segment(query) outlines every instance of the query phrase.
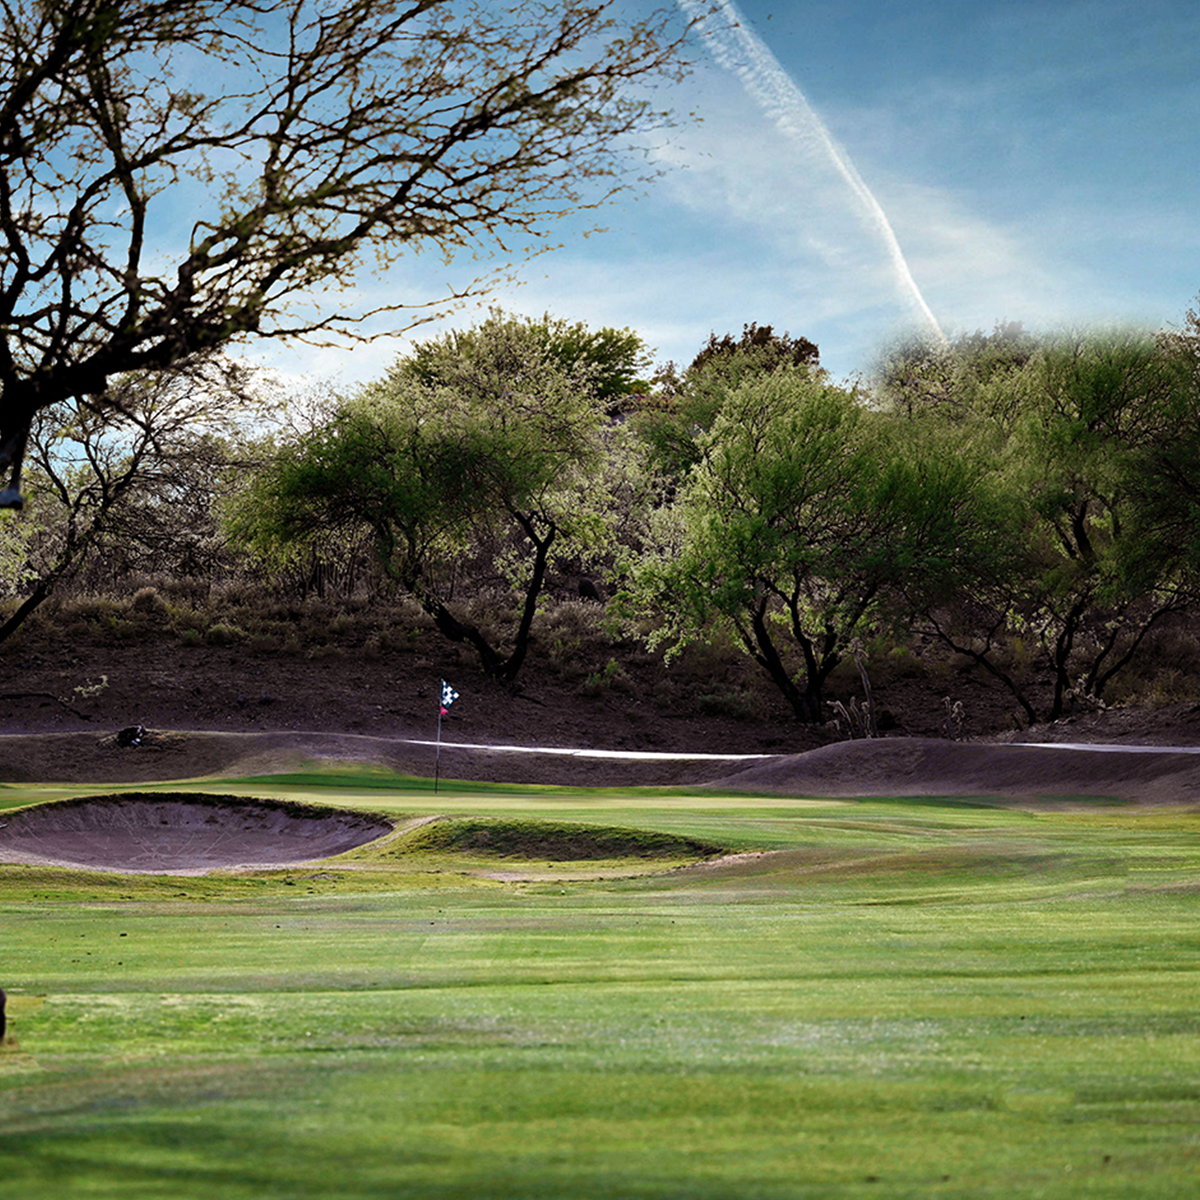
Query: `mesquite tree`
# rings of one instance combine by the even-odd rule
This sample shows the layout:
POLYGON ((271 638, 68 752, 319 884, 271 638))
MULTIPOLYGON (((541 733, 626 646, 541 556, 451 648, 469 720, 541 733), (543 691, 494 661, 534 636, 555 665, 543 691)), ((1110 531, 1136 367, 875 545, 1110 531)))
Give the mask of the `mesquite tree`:
POLYGON ((358 272, 423 249, 450 255, 466 246, 510 258, 536 248, 555 216, 595 203, 625 178, 630 143, 659 119, 644 97, 645 86, 678 75, 681 31, 672 31, 673 7, 632 23, 617 20, 611 2, 506 0, 485 5, 449 0, 291 0, 280 7, 215 0, 4 0, 0 21, 0 447, 1 506, 21 507, 20 468, 33 415, 62 401, 104 394, 113 375, 164 369, 245 338, 352 336, 367 314, 350 299, 358 272))
POLYGON ((635 570, 634 597, 661 622, 651 640, 679 645, 731 631, 740 645, 763 669, 802 722, 821 722, 825 683, 858 635, 912 607, 916 599, 945 594, 976 556, 986 552, 980 535, 988 526, 989 493, 974 484, 974 465, 950 443, 911 437, 899 423, 865 408, 856 395, 803 368, 790 367, 741 380, 723 397, 713 427, 697 440, 700 459, 685 479, 673 503, 659 513, 656 544, 635 570))
POLYGON ((956 427, 991 448, 983 470, 1011 499, 1008 516, 993 537, 1016 544, 1006 573, 961 577, 961 594, 972 619, 955 624, 947 610, 925 613, 930 629, 949 647, 970 657, 1011 689, 1029 721, 1058 719, 1073 704, 1099 704, 1120 672, 1138 660, 1152 631, 1172 615, 1194 604, 1197 585, 1189 510, 1183 500, 1197 455, 1194 372, 1184 339, 1156 338, 1136 330, 1098 330, 1033 338, 1001 328, 994 335, 961 339, 946 354, 938 388, 922 388, 922 372, 902 362, 889 381, 897 412, 915 424, 956 427), (1053 684, 1044 704, 1001 664, 1007 638, 1015 634, 1036 650, 1035 662, 1053 684), (906 386, 898 396, 893 383, 901 376, 906 386))
MULTIPOLYGON (((241 495, 230 516, 230 530, 241 543, 263 554, 296 546, 315 535, 370 533, 386 575, 412 595, 447 638, 473 646, 486 673, 511 682, 523 665, 547 573, 556 554, 574 559, 603 552, 612 535, 611 499, 602 470, 607 440, 622 435, 606 423, 604 385, 608 372, 583 358, 563 360, 557 340, 545 337, 548 320, 531 322, 496 314, 477 328, 423 343, 380 380, 347 399, 325 425, 282 447, 273 464, 241 495), (465 569, 481 570, 504 581, 520 596, 515 627, 496 636, 471 623, 453 592, 465 569)), ((550 321, 560 332, 572 327, 550 321)))

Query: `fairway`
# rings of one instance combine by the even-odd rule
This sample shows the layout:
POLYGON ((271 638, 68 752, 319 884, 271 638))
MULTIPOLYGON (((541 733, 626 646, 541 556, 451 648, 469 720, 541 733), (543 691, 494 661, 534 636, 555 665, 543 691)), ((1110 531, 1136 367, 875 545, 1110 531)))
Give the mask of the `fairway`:
MULTIPOLYGON (((588 791, 427 784, 376 770, 325 770, 287 776, 168 785, 172 794, 218 792, 385 815, 398 832, 322 862, 187 877, 0 865, 1 984, 9 993, 10 1043, 0 1051, 0 1195, 6 1200, 57 1198, 466 1197, 1184 1197, 1200 1190, 1200 929, 1200 815, 1055 796, 1033 811, 978 798, 828 800, 643 789, 588 791), (593 857, 563 857, 582 825, 595 831, 593 857)), ((5 786, 0 811, 89 789, 5 786)))

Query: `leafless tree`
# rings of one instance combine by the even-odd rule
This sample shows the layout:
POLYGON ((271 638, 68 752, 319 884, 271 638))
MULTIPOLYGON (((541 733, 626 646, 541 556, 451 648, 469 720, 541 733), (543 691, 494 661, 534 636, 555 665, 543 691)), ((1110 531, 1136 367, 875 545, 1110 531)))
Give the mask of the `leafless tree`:
MULTIPOLYGON (((498 0, 291 0, 283 5, 215 0, 0 0, 0 483, 0 507, 21 507, 20 474, 30 423, 38 412, 68 399, 103 396, 113 375, 162 370, 246 338, 354 337, 365 319, 401 306, 364 311, 351 300, 358 272, 424 249, 448 256, 467 247, 517 258, 538 248, 557 215, 597 203, 627 180, 629 146, 663 117, 646 101, 647 86, 677 77, 682 62, 673 6, 631 23, 618 19, 612 0, 498 0)), ((410 325, 429 311, 417 305, 396 327, 410 325)))
POLYGON ((225 448, 258 403, 245 369, 230 360, 217 357, 176 370, 113 379, 102 404, 84 398, 45 408, 34 414, 28 440, 29 482, 35 505, 37 533, 31 537, 20 602, 0 625, 1 644, 61 585, 75 576, 90 556, 101 552, 118 565, 152 551, 164 524, 176 531, 200 510, 207 521, 221 472, 232 468, 225 448), (182 519, 176 510, 191 507, 182 519))

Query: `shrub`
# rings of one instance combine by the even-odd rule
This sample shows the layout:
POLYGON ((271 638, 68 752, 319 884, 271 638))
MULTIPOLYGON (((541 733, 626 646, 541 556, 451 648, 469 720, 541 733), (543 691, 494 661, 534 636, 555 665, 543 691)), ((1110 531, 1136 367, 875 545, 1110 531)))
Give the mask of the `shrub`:
POLYGON ((246 641, 248 635, 246 631, 237 626, 222 622, 210 627, 205 634, 205 641, 211 646, 228 646, 246 641))
POLYGON ((317 661, 329 658, 338 658, 344 655, 343 649, 339 646, 327 643, 323 643, 312 647, 308 652, 308 658, 317 661))
POLYGON ((582 688, 584 694, 593 697, 598 697, 611 690, 628 694, 634 691, 634 684, 622 666, 615 659, 610 658, 607 664, 600 670, 587 677, 582 688))
POLYGON ((166 602, 155 587, 147 586, 138 589, 134 594, 130 603, 131 610, 135 613, 153 616, 161 616, 165 617, 169 615, 169 608, 166 602))
POLYGON ((760 696, 755 692, 725 692, 715 694, 703 695, 698 698, 698 706, 705 715, 727 717, 742 721, 761 720, 765 715, 763 703, 760 696))

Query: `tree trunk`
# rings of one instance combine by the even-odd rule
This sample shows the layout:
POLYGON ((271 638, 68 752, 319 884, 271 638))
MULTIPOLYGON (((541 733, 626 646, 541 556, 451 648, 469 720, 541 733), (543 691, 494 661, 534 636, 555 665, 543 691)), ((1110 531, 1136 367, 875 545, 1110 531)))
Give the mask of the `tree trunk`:
POLYGON ((53 585, 53 580, 41 579, 32 594, 24 600, 18 608, 0 628, 0 645, 14 634, 43 601, 50 595, 53 585))
POLYGON ((1098 699, 1102 698, 1104 690, 1113 677, 1134 659, 1144 639, 1161 618, 1190 606, 1185 600, 1173 599, 1153 613, 1146 621, 1124 653, 1111 662, 1107 668, 1101 670, 1103 662, 1113 650, 1120 630, 1114 630, 1112 636, 1093 661, 1086 682, 1087 692, 1098 699))
POLYGON ((767 600, 762 599, 751 612, 752 637, 742 631, 742 638, 752 656, 766 672, 788 703, 797 719, 805 724, 819 724, 821 720, 821 684, 819 680, 813 688, 813 675, 809 675, 807 688, 802 692, 789 674, 773 642, 766 619, 767 600))
POLYGON ((551 521, 546 537, 538 538, 532 517, 514 514, 535 548, 535 559, 532 574, 526 590, 522 616, 515 637, 513 650, 501 668, 501 678, 506 682, 513 682, 525 659, 529 645, 532 623, 537 610, 537 605, 545 578, 550 548, 556 538, 557 526, 551 521))
POLYGON ((1056 639, 1051 661, 1055 674, 1054 696, 1048 719, 1052 721, 1057 720, 1064 711, 1066 694, 1070 686, 1069 663, 1074 644, 1074 640, 1083 614, 1090 602, 1090 596, 1079 600, 1072 606, 1056 639))
MULTIPOLYGON (((959 644, 928 610, 923 616, 940 641, 955 653, 963 654, 994 677, 1007 688, 1024 711, 1029 728, 1037 724, 1037 715, 1031 703, 1011 676, 997 666, 988 658, 987 649, 981 652, 966 645, 959 644)), ((987 634, 989 646, 993 634, 998 626, 994 626, 987 634)))
POLYGON ((494 678, 503 679, 505 662, 490 644, 478 628, 473 625, 458 621, 441 602, 414 592, 421 606, 432 619, 440 632, 451 641, 464 642, 472 646, 478 654, 484 672, 494 678))

